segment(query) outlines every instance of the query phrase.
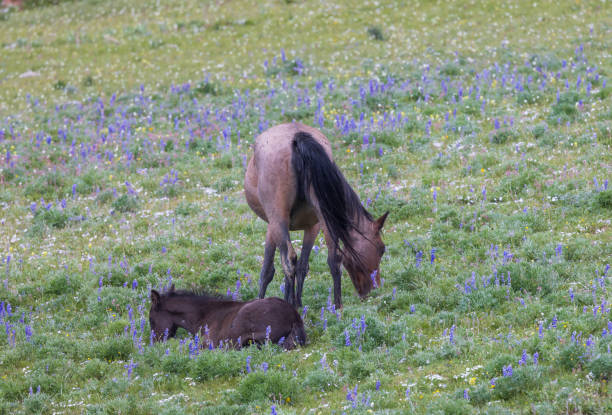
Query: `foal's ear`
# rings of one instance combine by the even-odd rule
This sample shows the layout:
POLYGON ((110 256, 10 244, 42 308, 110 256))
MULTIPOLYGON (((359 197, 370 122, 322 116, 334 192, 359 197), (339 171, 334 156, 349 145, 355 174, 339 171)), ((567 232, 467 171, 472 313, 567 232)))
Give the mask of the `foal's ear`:
POLYGON ((375 221, 376 226, 378 230, 382 229, 383 226, 389 213, 389 211, 388 211, 385 213, 379 218, 375 221))
POLYGON ((152 307, 157 307, 159 306, 161 301, 160 294, 155 290, 151 290, 151 303, 152 307))

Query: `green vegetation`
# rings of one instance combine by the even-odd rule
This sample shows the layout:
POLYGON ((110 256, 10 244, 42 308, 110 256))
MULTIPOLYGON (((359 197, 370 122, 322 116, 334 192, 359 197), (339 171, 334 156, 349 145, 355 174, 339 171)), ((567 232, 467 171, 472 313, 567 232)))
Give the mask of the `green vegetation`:
MULTIPOLYGON (((301 1, 31 0, 23 10, 0 9, 0 361, 0 414, 7 413, 368 413, 610 413, 612 324, 610 316, 611 188, 612 147, 610 6, 601 2, 466 2, 301 1), (245 301, 256 297, 266 226, 247 206, 241 187, 254 138, 269 126, 294 120, 319 127, 332 142, 335 160, 373 216, 391 211, 382 236, 387 246, 380 270, 385 283, 362 302, 347 277, 343 279, 343 311, 331 308, 331 282, 322 235, 315 243, 303 297, 308 345, 288 353, 273 345, 225 351, 203 349, 182 329, 168 342, 151 344, 148 319, 149 289, 169 287, 234 293, 245 301)), ((268 295, 282 296, 279 258, 268 295)))

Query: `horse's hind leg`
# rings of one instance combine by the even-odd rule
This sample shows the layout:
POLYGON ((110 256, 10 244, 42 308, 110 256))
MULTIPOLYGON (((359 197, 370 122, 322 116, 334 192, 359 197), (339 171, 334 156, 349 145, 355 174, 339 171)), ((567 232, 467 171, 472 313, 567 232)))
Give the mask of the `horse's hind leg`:
POLYGON ((260 275, 259 286, 259 298, 264 299, 267 287, 272 280, 275 272, 274 263, 274 259, 276 248, 276 243, 270 231, 270 227, 268 227, 268 231, 266 237, 264 255, 263 263, 262 268, 260 275))
POLYGON ((274 265, 273 267, 275 249, 278 247, 280 254, 285 280, 284 296, 286 301, 295 307, 295 295, 294 290, 295 272, 297 260, 297 256, 291 244, 288 226, 273 222, 268 224, 268 229, 266 237, 266 245, 262 270, 260 276, 260 285, 259 298, 264 298, 267 287, 274 275, 274 265))
POLYGON ((297 256, 292 246, 288 229, 285 225, 282 229, 283 240, 278 244, 279 248, 281 260, 281 265, 282 265, 285 278, 284 297, 287 302, 296 308, 295 290, 294 289, 296 272, 297 256))
POLYGON ((296 270, 296 307, 302 307, 302 298, 303 284, 306 276, 309 270, 309 256, 321 226, 318 223, 310 228, 305 230, 302 248, 296 270))

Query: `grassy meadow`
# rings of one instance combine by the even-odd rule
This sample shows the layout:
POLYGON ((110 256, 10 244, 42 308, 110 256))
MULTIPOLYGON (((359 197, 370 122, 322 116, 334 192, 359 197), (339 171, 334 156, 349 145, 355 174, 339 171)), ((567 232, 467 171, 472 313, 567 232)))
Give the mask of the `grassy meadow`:
MULTIPOLYGON (((26 9, 0 8, 0 413, 131 414, 474 414, 611 414, 612 342, 611 302, 612 221, 612 8, 607 1, 378 1, 269 0, 263 1, 77 0, 51 2, 26 0, 26 9), (148 317, 150 288, 204 289, 246 300, 256 297, 266 226, 247 206, 241 185, 254 138, 269 126, 294 120, 320 128, 333 144, 335 161, 374 216, 390 211, 382 237, 388 247, 381 264, 382 285, 362 302, 344 272, 342 311, 332 307, 330 277, 322 235, 316 240, 304 289, 302 314, 309 338, 306 346, 286 353, 273 344, 236 351, 199 349, 185 331, 164 343, 151 344, 148 317)), ((267 294, 282 296, 282 268, 277 254, 276 275, 267 294)), ((290 234, 299 252, 302 233, 290 234)))

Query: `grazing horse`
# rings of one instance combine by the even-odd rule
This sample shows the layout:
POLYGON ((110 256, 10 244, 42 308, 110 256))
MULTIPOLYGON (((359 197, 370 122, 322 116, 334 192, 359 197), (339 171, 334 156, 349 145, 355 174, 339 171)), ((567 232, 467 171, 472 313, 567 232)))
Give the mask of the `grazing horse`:
POLYGON ((253 156, 249 162, 245 176, 245 194, 247 202, 253 211, 268 224, 265 242, 265 249, 259 284, 259 298, 263 298, 275 271, 273 263, 276 248, 279 249, 285 281, 284 294, 285 300, 296 307, 300 307, 304 280, 309 268, 308 259, 316 237, 322 227, 328 250, 327 261, 332 275, 335 307, 341 308, 341 263, 345 267, 360 297, 364 298, 380 280, 379 264, 386 248, 379 234, 389 212, 375 220, 362 205, 358 197, 332 159, 331 144, 321 132, 311 127, 295 122, 275 126, 261 133, 255 140, 253 156), (304 230, 302 250, 299 261, 290 240, 289 230, 304 230))
POLYGON ((306 335, 301 317, 292 306, 282 299, 274 297, 243 302, 205 294, 200 294, 184 291, 175 291, 173 285, 169 291, 161 294, 155 290, 151 290, 151 306, 149 316, 150 325, 155 341, 174 336, 178 327, 182 327, 194 335, 198 334, 202 340, 201 345, 216 347, 225 345, 231 347, 240 348, 251 343, 261 344, 267 341, 280 344, 287 350, 292 349, 298 344, 305 345, 306 335))

